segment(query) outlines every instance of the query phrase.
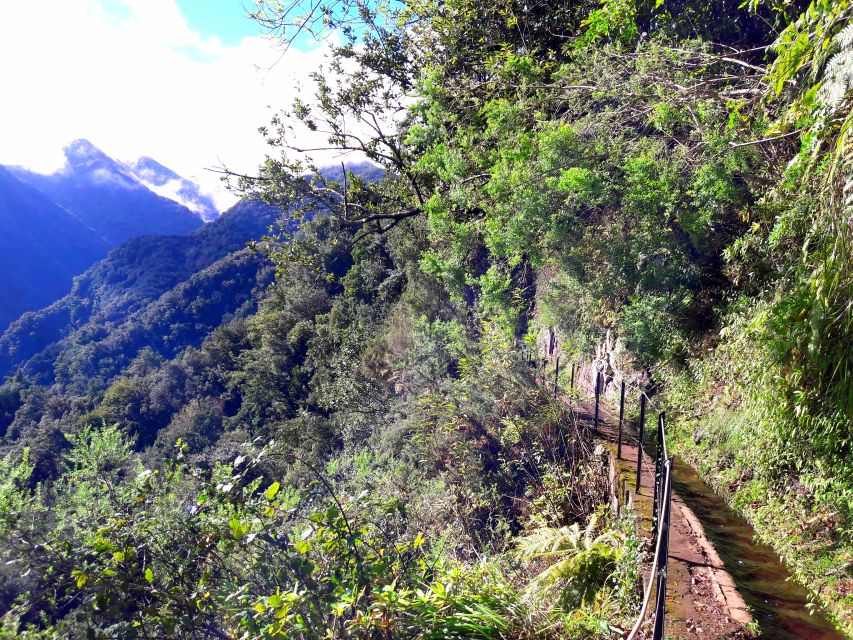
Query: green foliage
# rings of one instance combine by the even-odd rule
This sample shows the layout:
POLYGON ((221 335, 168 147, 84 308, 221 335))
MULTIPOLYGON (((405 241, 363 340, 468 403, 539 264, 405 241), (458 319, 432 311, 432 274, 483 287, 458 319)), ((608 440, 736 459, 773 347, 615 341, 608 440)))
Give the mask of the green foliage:
POLYGON ((580 25, 586 28, 578 42, 583 45, 595 44, 601 40, 606 39, 630 44, 634 42, 639 35, 639 31, 635 22, 636 12, 636 3, 632 0, 604 0, 600 9, 591 12, 589 17, 580 25))
MULTIPOLYGON (((456 324, 420 321, 414 331, 429 333, 456 357, 464 358, 462 377, 443 403, 464 403, 432 424, 422 423, 423 436, 411 442, 423 463, 413 468, 382 451, 359 450, 350 460, 333 461, 323 473, 309 461, 274 444, 261 448, 243 444, 235 459, 203 469, 187 464, 190 446, 178 439, 173 460, 158 469, 145 469, 133 455, 129 439, 118 426, 87 427, 71 436, 65 473, 36 497, 23 486, 31 470, 25 461, 13 467, 4 504, 13 505, 4 536, 6 557, 22 568, 19 581, 31 576, 28 597, 8 612, 7 636, 38 637, 93 635, 102 638, 160 636, 205 637, 234 634, 249 638, 383 637, 390 631, 397 637, 488 638, 541 637, 523 602, 497 563, 468 563, 454 559, 485 543, 487 530, 496 549, 522 518, 508 494, 536 493, 542 462, 558 448, 565 414, 555 411, 533 388, 520 390, 514 359, 502 334, 488 331, 476 356, 459 354, 464 341, 456 324), (449 544, 423 535, 430 519, 443 517, 434 501, 421 508, 413 500, 438 472, 445 479, 439 502, 449 499, 457 505, 445 515, 445 528, 461 517, 468 537, 449 544), (308 471, 299 486, 266 479, 270 463, 280 457, 308 471), (504 449, 485 468, 475 462, 493 454, 478 441, 497 437, 500 431, 504 449), (389 486, 386 481, 396 468, 402 475, 389 486), (532 411, 533 419, 522 418, 521 411, 532 411), (457 458, 449 466, 445 454, 457 458)), ((567 450, 552 460, 554 470, 585 461, 567 450)), ((416 404, 425 408, 423 395, 416 404)))
POLYGON ((540 593, 557 585, 564 587, 559 599, 562 606, 574 609, 592 600, 607 581, 618 557, 619 539, 611 532, 597 533, 598 518, 593 517, 582 532, 578 522, 571 526, 558 528, 542 527, 518 540, 518 553, 521 558, 531 560, 546 557, 555 561, 532 581, 529 587, 531 593, 540 593))
POLYGON ((19 461, 13 461, 11 454, 0 460, 0 501, 0 536, 8 534, 9 530, 13 528, 27 508, 33 498, 32 493, 28 490, 30 478, 32 474, 33 468, 29 461, 28 451, 26 450, 19 461))
POLYGON ((853 330, 849 303, 853 290, 850 229, 849 224, 850 131, 853 114, 848 73, 851 42, 850 19, 853 13, 849 2, 814 2, 785 29, 773 45, 778 54, 767 76, 777 95, 791 84, 793 98, 775 126, 780 130, 796 125, 802 132, 802 148, 787 167, 786 181, 771 194, 786 211, 785 226, 777 225, 769 239, 775 243, 787 234, 802 256, 800 261, 786 264, 785 274, 790 284, 781 288, 768 318, 767 341, 779 364, 795 428, 809 433, 813 446, 830 459, 846 459, 851 449, 850 421, 853 413, 850 379, 853 368, 853 352, 848 348, 853 330), (800 220, 809 222, 806 228, 792 226, 800 220))
POLYGON ((570 526, 537 528, 516 541, 516 552, 520 558, 528 562, 550 562, 548 566, 532 579, 525 591, 525 599, 532 602, 553 601, 568 637, 584 637, 579 634, 608 634, 619 618, 634 605, 637 581, 638 540, 625 531, 632 529, 632 523, 613 523, 609 529, 601 522, 599 513, 594 513, 584 529, 576 522, 570 526), (633 567, 626 574, 625 567, 633 567))
POLYGON ((678 319, 685 311, 689 299, 681 301, 661 296, 636 296, 631 299, 631 303, 623 312, 620 319, 620 328, 632 350, 643 357, 647 363, 664 362, 681 359, 687 347, 687 341, 683 336, 678 325, 678 319))
POLYGON ((86 426, 78 434, 66 434, 66 438, 71 442, 71 449, 65 454, 65 459, 72 477, 97 477, 107 473, 119 467, 128 457, 131 451, 131 445, 121 428, 117 425, 105 425, 98 428, 91 426, 86 426))
MULTIPOLYGON (((259 255, 232 249, 233 234, 209 232, 211 245, 185 261, 174 241, 132 243, 83 279, 63 304, 22 324, 0 343, 6 368, 25 362, 36 380, 11 380, 0 393, 0 422, 4 435, 7 527, 20 529, 31 500, 30 531, 9 532, 8 552, 33 568, 14 577, 12 591, 31 595, 7 607, 21 634, 191 637, 606 637, 636 609, 639 545, 629 523, 589 519, 607 495, 604 468, 592 442, 561 405, 548 403, 514 353, 517 335, 534 344, 539 329, 556 328, 565 357, 589 357, 605 330, 620 339, 619 366, 644 368, 679 415, 673 436, 680 447, 699 447, 739 506, 770 518, 769 505, 787 505, 794 522, 808 514, 836 523, 825 556, 843 559, 849 535, 853 335, 850 236, 850 6, 842 0, 811 3, 647 2, 478 3, 467 0, 378 4, 350 0, 315 5, 260 3, 254 17, 283 40, 339 29, 328 70, 314 75, 316 96, 301 99, 261 131, 273 150, 255 177, 236 177, 237 187, 285 212, 277 227, 253 246, 271 258, 277 277, 267 292, 259 255), (320 170, 292 139, 295 123, 327 133, 330 148, 368 158, 376 166, 320 170), (532 563, 508 553, 520 540, 532 563), (122 270, 157 259, 163 269, 122 270), (547 586, 548 597, 535 604, 529 594, 547 586), (36 552, 34 532, 49 542, 36 552)), ((789 551, 802 576, 819 581, 817 552, 789 551)), ((843 601, 844 577, 824 580, 823 598, 843 601)))
POLYGON ((257 203, 241 202, 215 221, 188 236, 146 236, 129 241, 78 277, 70 293, 53 305, 28 316, 0 337, 0 375, 4 376, 26 364, 29 377, 47 385, 57 379, 80 394, 101 392, 146 347, 162 356, 172 357, 188 345, 196 345, 212 330, 251 301, 254 287, 264 287, 271 276, 262 257, 244 249, 247 242, 257 238, 275 221, 278 211, 257 203))

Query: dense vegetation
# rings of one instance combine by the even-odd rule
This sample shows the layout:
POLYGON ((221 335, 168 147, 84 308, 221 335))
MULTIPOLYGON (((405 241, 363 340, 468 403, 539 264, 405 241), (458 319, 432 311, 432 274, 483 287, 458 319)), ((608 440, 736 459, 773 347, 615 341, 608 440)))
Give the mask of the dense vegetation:
MULTIPOLYGON (((166 362, 150 353, 140 355, 87 414, 63 409, 58 395, 49 410, 73 431, 54 430, 52 457, 32 458, 51 416, 42 409, 41 421, 6 441, 30 444, 18 463, 7 459, 3 498, 5 549, 17 560, 3 571, 5 602, 26 591, 5 618, 9 635, 23 636, 184 637, 368 636, 505 637, 581 635, 627 624, 637 605, 639 543, 629 521, 593 513, 607 498, 605 459, 566 409, 542 395, 500 331, 470 335, 457 318, 466 315, 407 260, 416 251, 406 233, 352 249, 352 235, 323 215, 304 225, 295 242, 313 248, 318 265, 296 266, 276 282, 256 315, 226 322, 201 344, 166 362), (560 561, 544 573, 541 557, 560 561), (404 287, 407 263, 415 286, 404 287)), ((31 399, 43 392, 19 378, 4 388, 25 398, 14 419, 40 410, 31 399)))
MULTIPOLYGON (((21 637, 541 637, 611 637, 631 621, 637 607, 639 541, 631 523, 599 508, 608 494, 600 454, 564 408, 542 396, 515 352, 516 341, 555 327, 565 357, 588 358, 607 329, 618 338, 614 368, 648 373, 662 401, 675 415, 674 440, 775 546, 848 634, 853 634, 853 458, 851 450, 853 343, 851 224, 853 7, 846 1, 752 3, 612 0, 569 3, 402 2, 386 6, 347 0, 285 11, 278 3, 257 3, 254 17, 286 44, 299 34, 343 33, 328 75, 317 74, 317 101, 299 101, 262 131, 277 152, 237 186, 285 212, 281 231, 254 245, 275 264, 276 276, 255 312, 226 319, 200 342, 182 341, 139 319, 84 330, 71 346, 50 346, 0 389, 0 419, 7 425, 0 502, 6 634, 21 637), (384 168, 384 179, 319 175, 290 139, 293 119, 329 134, 331 147, 358 152, 384 168), (123 358, 99 359, 118 340, 123 358)), ((219 292, 203 288, 199 306, 219 292)))

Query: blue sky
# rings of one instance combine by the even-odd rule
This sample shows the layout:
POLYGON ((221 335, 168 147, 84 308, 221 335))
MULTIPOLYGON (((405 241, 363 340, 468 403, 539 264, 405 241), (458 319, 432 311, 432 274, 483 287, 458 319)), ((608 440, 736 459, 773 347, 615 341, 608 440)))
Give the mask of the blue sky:
MULTIPOLYGON (((239 44, 244 38, 261 35, 261 30, 258 24, 248 17, 248 9, 252 8, 253 4, 252 0, 175 0, 190 27, 197 31, 204 36, 217 37, 226 45, 230 46, 239 44)), ((297 49, 303 51, 309 50, 316 47, 316 43, 307 34, 299 37, 292 45, 297 49)))
MULTIPOLYGON (((243 6, 252 7, 251 0, 245 2, 241 0, 176 0, 176 4, 189 26, 203 36, 216 36, 226 45, 237 45, 244 37, 252 37, 259 34, 259 27, 247 17, 248 11, 243 6)), ((124 0, 103 0, 101 4, 107 12, 120 19, 128 18, 131 14, 131 9, 124 0)))
POLYGON ((187 20, 189 26, 205 36, 218 36, 225 45, 236 45, 245 37, 257 36, 259 32, 258 25, 251 20, 247 18, 247 12, 243 5, 251 5, 237 0, 176 0, 182 14, 187 20))

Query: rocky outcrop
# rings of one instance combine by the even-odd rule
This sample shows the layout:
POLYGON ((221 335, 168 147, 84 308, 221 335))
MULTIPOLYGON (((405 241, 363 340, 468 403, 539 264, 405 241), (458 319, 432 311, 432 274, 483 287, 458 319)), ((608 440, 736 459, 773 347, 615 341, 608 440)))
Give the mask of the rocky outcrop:
POLYGON ((572 362, 564 347, 562 336, 559 327, 542 327, 537 338, 538 350, 541 358, 554 364, 559 357, 562 370, 569 372, 573 363, 575 367, 575 385, 590 394, 594 394, 596 375, 602 374, 602 392, 606 397, 618 402, 622 381, 626 382, 626 388, 649 390, 653 384, 649 371, 639 371, 634 368, 622 341, 614 336, 612 331, 608 329, 604 338, 596 347, 594 355, 572 362))

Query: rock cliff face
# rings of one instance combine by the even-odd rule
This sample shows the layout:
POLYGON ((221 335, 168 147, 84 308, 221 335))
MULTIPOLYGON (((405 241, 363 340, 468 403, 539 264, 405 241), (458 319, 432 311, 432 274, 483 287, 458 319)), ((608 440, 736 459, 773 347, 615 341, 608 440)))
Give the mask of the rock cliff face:
POLYGON ((595 353, 587 355, 579 361, 572 362, 563 347, 563 341, 559 327, 545 327, 540 330, 537 340, 540 358, 548 360, 549 364, 553 365, 559 356, 561 369, 568 372, 574 364, 575 370, 574 380, 576 386, 591 395, 595 393, 595 380, 598 373, 602 375, 602 393, 610 402, 618 403, 622 381, 626 383, 626 390, 649 390, 652 386, 652 380, 649 371, 637 371, 630 360, 621 340, 616 338, 609 329, 603 340, 596 346, 595 353))

